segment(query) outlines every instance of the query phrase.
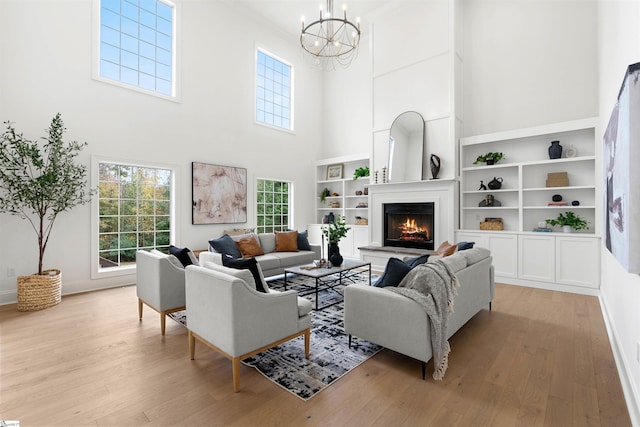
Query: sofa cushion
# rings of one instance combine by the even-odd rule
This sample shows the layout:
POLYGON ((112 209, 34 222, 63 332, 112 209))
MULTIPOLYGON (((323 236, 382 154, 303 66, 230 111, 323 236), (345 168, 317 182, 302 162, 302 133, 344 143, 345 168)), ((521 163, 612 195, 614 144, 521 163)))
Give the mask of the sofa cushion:
POLYGON ((458 242, 458 249, 456 250, 460 251, 467 250, 473 248, 475 242, 468 242, 462 241, 464 242, 458 242))
POLYGON ((198 265, 198 261, 195 259, 195 255, 187 248, 180 248, 170 244, 169 249, 169 253, 177 257, 181 263, 183 267, 194 264, 194 265, 198 265))
POLYGON ((383 273, 373 285, 374 286, 378 287, 397 286, 412 268, 407 264, 398 258, 392 257, 389 258, 383 273))
POLYGON ((258 240, 257 235, 252 234, 247 237, 237 240, 236 243, 241 252, 243 257, 246 258, 258 256, 265 254, 261 247, 258 240))
POLYGON ((275 238, 275 233, 259 233, 258 236, 261 246, 265 254, 275 252, 276 243, 275 238))
POLYGON ((456 253, 452 255, 442 258, 442 262, 445 264, 455 273, 467 267, 467 257, 462 253, 456 253))
POLYGON ((278 252, 298 252, 297 238, 298 234, 297 231, 289 231, 283 232, 275 231, 275 244, 276 242, 275 251, 278 252))
POLYGON ((470 265, 474 264, 490 256, 490 252, 487 248, 476 247, 475 248, 469 249, 462 252, 467 259, 467 264, 470 265))
POLYGON ((222 260, 224 266, 232 268, 241 269, 246 269, 250 271, 253 276, 255 283, 257 291, 265 293, 268 293, 268 289, 260 272, 258 263, 256 259, 252 258, 236 259, 229 257, 223 257, 222 260))
POLYGON ((209 241, 210 246, 217 252, 231 256, 233 258, 241 258, 242 256, 241 252, 235 242, 229 235, 225 234, 217 239, 213 239, 209 241))
POLYGON ((240 269, 232 268, 221 265, 215 263, 210 261, 206 261, 202 266, 208 269, 221 272, 226 274, 240 279, 246 282, 252 289, 256 290, 256 283, 254 278, 250 271, 245 269, 240 269))
MULTIPOLYGON (((297 266, 311 263, 315 257, 315 253, 308 251, 301 251, 297 252, 275 252, 269 255, 279 260, 279 267, 284 268, 293 266, 297 266)), ((258 259, 262 265, 261 258, 258 258, 258 259)))
POLYGON ((429 254, 425 254, 417 257, 404 257, 403 262, 412 268, 414 268, 419 265, 425 263, 429 257, 429 254))

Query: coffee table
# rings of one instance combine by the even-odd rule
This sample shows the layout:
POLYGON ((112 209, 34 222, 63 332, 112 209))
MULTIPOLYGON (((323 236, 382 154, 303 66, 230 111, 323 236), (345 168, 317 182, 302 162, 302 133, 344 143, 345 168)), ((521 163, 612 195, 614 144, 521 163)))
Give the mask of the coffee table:
POLYGON ((319 307, 318 303, 319 301, 318 294, 320 290, 331 290, 342 295, 336 288, 337 286, 344 285, 343 280, 347 280, 354 283, 353 277, 362 273, 362 270, 357 270, 364 267, 368 267, 368 273, 369 285, 371 285, 371 263, 358 260, 345 259, 340 267, 324 267, 309 269, 303 268, 312 266, 311 264, 287 268, 284 271, 284 289, 287 290, 287 275, 292 274, 301 275, 315 279, 315 286, 310 286, 302 285, 313 289, 311 291, 299 295, 304 296, 315 292, 315 310, 321 310, 339 303, 343 301, 335 302, 319 307), (331 278, 327 279, 327 277, 338 273, 338 277, 331 278))

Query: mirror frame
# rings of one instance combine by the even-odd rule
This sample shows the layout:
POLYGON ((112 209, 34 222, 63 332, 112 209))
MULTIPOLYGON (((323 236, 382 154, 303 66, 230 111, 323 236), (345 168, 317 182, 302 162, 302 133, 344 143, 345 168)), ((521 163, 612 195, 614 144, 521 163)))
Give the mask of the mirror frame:
MULTIPOLYGON (((418 181, 423 180, 424 170, 424 163, 423 159, 426 148, 425 145, 426 139, 425 135, 426 123, 423 117, 419 112, 410 110, 401 113, 393 121, 389 131, 389 145, 387 155, 387 163, 388 167, 386 181, 392 183, 418 181), (410 154, 404 158, 395 160, 396 168, 403 168, 406 172, 406 160, 412 160, 411 170, 413 173, 409 176, 403 175, 399 178, 393 178, 399 174, 394 174, 394 159, 392 154, 398 139, 393 137, 394 126, 400 126, 401 124, 406 128, 403 122, 410 120, 411 132, 421 132, 419 155, 413 148, 410 154), (418 122, 413 123, 414 119, 419 119, 421 123, 417 126, 418 122)), ((407 141, 407 151, 411 146, 411 142, 407 141)))

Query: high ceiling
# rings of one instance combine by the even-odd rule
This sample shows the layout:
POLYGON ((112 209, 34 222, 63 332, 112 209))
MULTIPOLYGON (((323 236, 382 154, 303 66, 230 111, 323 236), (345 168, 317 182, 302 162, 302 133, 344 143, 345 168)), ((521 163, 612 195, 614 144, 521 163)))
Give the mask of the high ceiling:
MULTIPOLYGON (((299 36, 301 29, 301 17, 304 16, 307 23, 318 19, 319 15, 319 7, 322 3, 323 8, 326 8, 326 0, 231 0, 237 3, 243 5, 257 14, 261 16, 274 26, 290 34, 299 36)), ((347 15, 349 20, 355 21, 356 17, 360 17, 364 30, 366 27, 366 17, 374 11, 386 4, 403 1, 404 0, 334 0, 334 14, 342 14, 343 3, 347 5, 347 15)))

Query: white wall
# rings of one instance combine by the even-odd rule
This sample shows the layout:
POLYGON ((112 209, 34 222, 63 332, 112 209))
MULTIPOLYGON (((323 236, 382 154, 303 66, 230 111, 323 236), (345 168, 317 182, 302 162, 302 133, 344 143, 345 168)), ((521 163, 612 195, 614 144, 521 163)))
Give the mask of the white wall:
POLYGON ((597 24, 595 0, 568 1, 563 0, 464 0, 463 16, 464 24, 464 117, 463 136, 469 136, 591 117, 598 115, 597 96, 597 61, 596 48, 597 24))
MULTIPOLYGON (((640 425, 640 363, 638 354, 640 341, 640 276, 627 273, 603 245, 602 258, 601 299, 615 340, 612 344, 619 368, 623 370, 622 380, 633 424, 640 425)), ((601 141, 618 94, 627 65, 640 61, 640 31, 637 26, 640 21, 640 0, 631 1, 599 1, 599 33, 598 40, 599 68, 599 97, 600 129, 599 140, 601 141)), ((638 185, 631 185, 637 191, 638 185)))
MULTIPOLYGON (((55 113, 60 112, 68 129, 67 138, 89 142, 79 161, 89 166, 91 154, 136 161, 173 164, 179 167, 177 179, 177 245, 205 249, 209 240, 231 225, 191 226, 191 165, 192 161, 243 167, 248 169, 248 226, 255 225, 253 181, 258 177, 293 180, 296 188, 295 209, 295 226, 301 228, 313 221, 313 166, 322 149, 322 102, 307 102, 323 98, 322 74, 302 65, 297 37, 286 38, 231 2, 194 0, 179 2, 182 24, 179 31, 181 99, 176 103, 96 81, 91 78, 92 52, 92 0, 1 0, 0 6, 0 120, 11 120, 28 138, 39 138, 55 113), (257 43, 295 65, 295 134, 276 131, 254 124, 254 52, 257 43)), ((63 273, 63 294, 133 282, 133 276, 101 280, 90 280, 90 207, 82 206, 60 216, 45 255, 45 268, 60 268, 63 273)), ((15 300, 16 278, 7 276, 7 268, 14 268, 17 275, 33 274, 37 266, 37 248, 35 235, 27 223, 7 214, 0 214, 0 303, 15 300)))

